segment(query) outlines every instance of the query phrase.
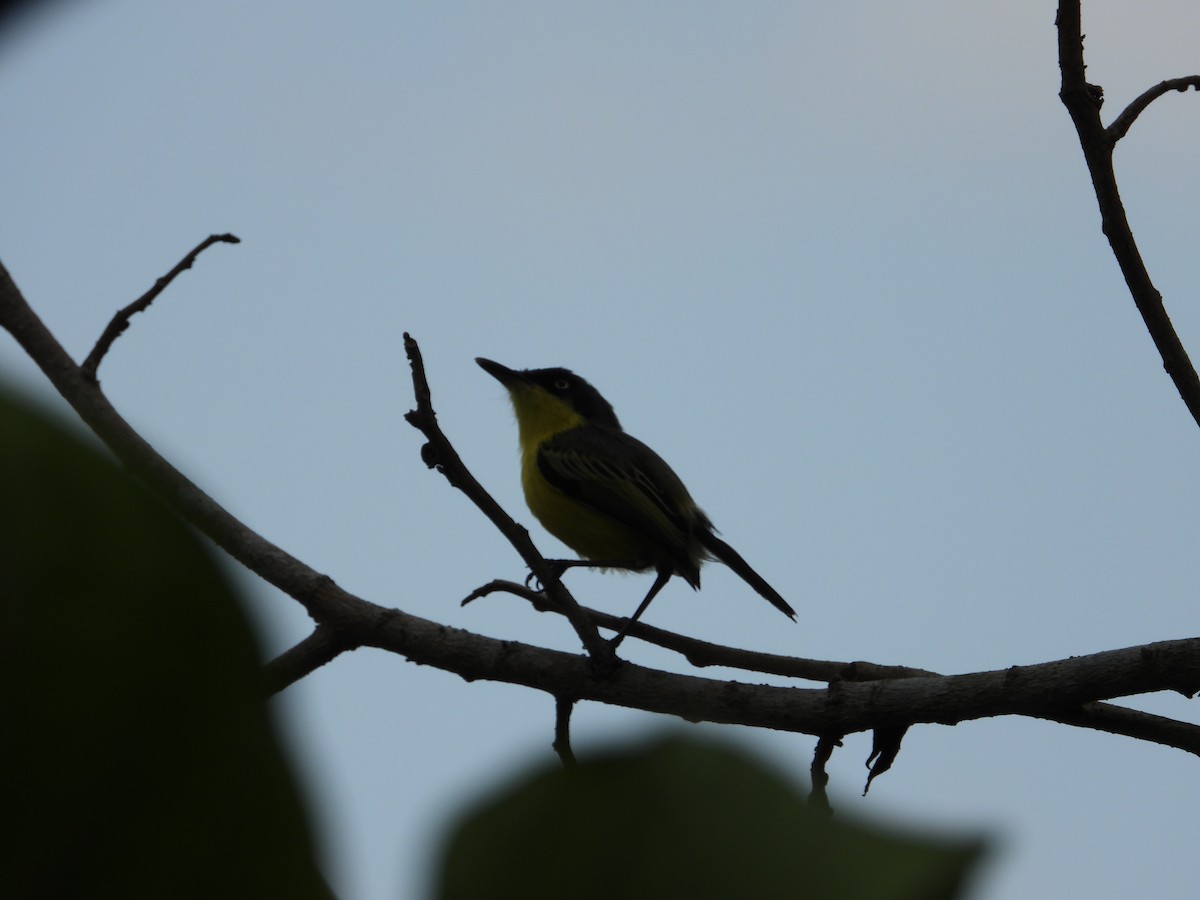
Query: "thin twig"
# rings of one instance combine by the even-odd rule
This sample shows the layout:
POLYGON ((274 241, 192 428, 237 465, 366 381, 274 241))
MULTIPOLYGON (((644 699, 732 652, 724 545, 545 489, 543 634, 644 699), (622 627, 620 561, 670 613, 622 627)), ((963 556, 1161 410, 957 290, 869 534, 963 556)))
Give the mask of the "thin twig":
POLYGON ((556 705, 555 736, 551 747, 556 753, 565 768, 570 768, 576 766, 577 762, 571 746, 570 735, 570 722, 575 702, 574 700, 560 696, 555 696, 556 705))
POLYGON ((1139 115, 1155 100, 1171 91, 1184 92, 1190 87, 1200 91, 1200 75, 1192 75, 1163 81, 1146 91, 1134 100, 1106 129, 1106 133, 1113 144, 1125 136, 1139 115))
POLYGON ((81 367, 83 376, 89 380, 96 381, 98 366, 113 343, 129 326, 132 316, 147 309, 153 302, 178 275, 192 267, 200 253, 212 245, 220 242, 234 244, 240 243, 240 239, 234 235, 227 234, 211 235, 199 244, 165 275, 159 278, 149 290, 136 300, 117 312, 103 332, 81 367))
POLYGON ((526 600, 536 609, 540 611, 549 611, 550 605, 544 592, 535 590, 519 583, 501 579, 496 579, 475 589, 460 602, 460 606, 465 606, 474 601, 498 592, 510 593, 526 600))
MULTIPOLYGON (((937 674, 923 669, 858 662, 845 662, 794 657, 714 644, 668 631, 638 622, 629 631, 629 635, 652 644, 676 651, 696 667, 719 666, 826 683, 841 681, 868 681, 928 676, 937 674)), ((589 614, 604 628, 619 629, 626 620, 588 609, 589 614)))
POLYGON ((898 755, 902 741, 908 729, 907 725, 876 728, 873 732, 873 746, 865 764, 868 770, 868 775, 863 790, 863 796, 867 794, 874 779, 890 770, 898 755))
POLYGON ((417 408, 406 414, 405 419, 425 436, 428 442, 420 449, 423 461, 443 475, 451 485, 462 491, 492 522, 517 551, 543 586, 550 599, 560 608, 578 635, 587 653, 602 670, 610 672, 616 661, 613 648, 600 637, 596 628, 558 578, 553 568, 534 546, 526 530, 517 524, 471 474, 438 424, 419 346, 416 340, 405 332, 404 344, 411 368, 417 408))
POLYGON ((1073 710, 1057 710, 1052 714, 1033 714, 1034 717, 1082 728, 1088 728, 1112 734, 1173 746, 1200 755, 1200 744, 1197 740, 1200 729, 1196 725, 1109 703, 1096 702, 1083 705, 1073 710))
MULTIPOLYGON (((719 666, 825 683, 841 681, 870 681, 938 675, 925 669, 893 665, 883 665, 860 661, 850 662, 808 659, 720 645, 683 635, 637 621, 628 631, 628 636, 680 653, 695 667, 719 666)), ((561 613, 544 594, 511 581, 495 580, 475 589, 461 602, 465 604, 497 592, 513 594, 526 600, 538 611, 561 613)), ((599 627, 616 632, 626 627, 628 619, 581 606, 582 612, 599 627)))
POLYGON ((327 576, 320 574, 246 526, 167 461, 120 416, 94 380, 88 378, 25 301, 5 268, 0 264, 0 325, 9 331, 73 409, 124 465, 164 498, 179 513, 240 563, 301 603, 315 620, 321 621, 338 608, 345 595, 327 576))
POLYGON ((828 762, 835 748, 842 746, 841 736, 821 736, 818 740, 810 767, 811 783, 811 789, 808 799, 811 806, 831 817, 833 812, 827 793, 827 786, 829 778, 826 768, 828 762))

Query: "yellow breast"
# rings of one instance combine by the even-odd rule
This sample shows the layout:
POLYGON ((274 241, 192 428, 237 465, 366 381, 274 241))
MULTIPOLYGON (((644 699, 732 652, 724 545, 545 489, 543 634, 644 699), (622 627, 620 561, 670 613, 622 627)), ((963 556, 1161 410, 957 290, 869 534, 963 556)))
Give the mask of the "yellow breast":
POLYGON ((544 478, 537 465, 536 451, 523 453, 522 464, 522 482, 527 506, 547 530, 583 558, 591 560, 615 560, 628 561, 631 568, 647 568, 652 565, 656 548, 623 525, 579 502, 554 486, 544 478))

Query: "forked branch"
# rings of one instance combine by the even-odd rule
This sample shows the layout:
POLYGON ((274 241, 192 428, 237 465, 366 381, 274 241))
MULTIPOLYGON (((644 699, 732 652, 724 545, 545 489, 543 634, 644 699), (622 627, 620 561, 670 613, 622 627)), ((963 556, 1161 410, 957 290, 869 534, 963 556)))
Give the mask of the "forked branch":
POLYGON ((1103 229, 1135 303, 1168 373, 1194 420, 1200 425, 1200 379, 1166 312, 1161 295, 1153 284, 1136 243, 1121 200, 1113 165, 1113 153, 1116 142, 1150 102, 1170 90, 1197 84, 1197 76, 1160 83, 1142 95, 1106 130, 1099 117, 1104 90, 1086 81, 1081 22, 1080 0, 1060 0, 1056 19, 1061 77, 1060 98, 1070 114, 1078 135, 1099 206, 1103 229))
MULTIPOLYGON (((21 296, 5 269, 0 265, 0 327, 7 328, 65 398, 126 467, 140 476, 182 515, 245 566, 299 601, 319 624, 314 635, 272 663, 267 672, 278 689, 347 650, 365 646, 383 649, 471 680, 484 679, 531 687, 568 703, 592 700, 684 718, 829 736, 930 722, 949 723, 999 715, 1027 715, 1134 736, 1200 754, 1200 727, 1097 704, 1106 699, 1163 690, 1193 693, 1200 685, 1200 639, 1167 642, 1005 670, 954 676, 923 675, 911 670, 877 670, 865 663, 847 667, 861 676, 912 675, 862 682, 843 674, 827 687, 808 689, 748 684, 671 673, 626 663, 613 672, 598 672, 594 659, 475 634, 371 603, 351 594, 245 526, 166 461, 121 418, 98 387, 67 354, 21 296)), ((733 659, 680 643, 681 651, 711 661, 733 659)), ((827 674, 829 664, 810 660, 802 668, 827 674)), ((434 462, 444 466, 449 457, 442 446, 434 462)), ((752 655, 740 661, 753 668, 752 655)))

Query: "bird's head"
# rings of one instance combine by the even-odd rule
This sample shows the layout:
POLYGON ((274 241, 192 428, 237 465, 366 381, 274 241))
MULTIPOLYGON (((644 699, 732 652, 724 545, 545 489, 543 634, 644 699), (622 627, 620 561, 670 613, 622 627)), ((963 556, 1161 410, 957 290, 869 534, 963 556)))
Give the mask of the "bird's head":
POLYGON ((589 382, 567 369, 558 367, 541 369, 514 370, 488 359, 477 357, 476 362, 508 390, 523 437, 542 439, 558 432, 583 425, 598 425, 620 430, 620 425, 612 406, 589 382))

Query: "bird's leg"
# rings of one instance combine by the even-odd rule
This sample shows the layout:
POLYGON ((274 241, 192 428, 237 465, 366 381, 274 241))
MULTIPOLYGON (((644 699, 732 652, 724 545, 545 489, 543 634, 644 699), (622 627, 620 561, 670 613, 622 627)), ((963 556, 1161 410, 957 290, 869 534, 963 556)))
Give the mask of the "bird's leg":
POLYGON ((666 584, 673 575, 673 570, 669 568, 659 568, 656 579, 649 591, 632 616, 625 623, 609 643, 614 650, 621 642, 628 631, 644 612, 654 598, 666 584))
MULTIPOLYGON (((557 559, 547 559, 546 562, 552 573, 555 578, 561 578, 565 571, 577 563, 575 560, 557 559)), ((525 588, 530 588, 536 577, 531 570, 524 582, 525 588)), ((539 583, 537 590, 544 593, 545 586, 539 583)))

